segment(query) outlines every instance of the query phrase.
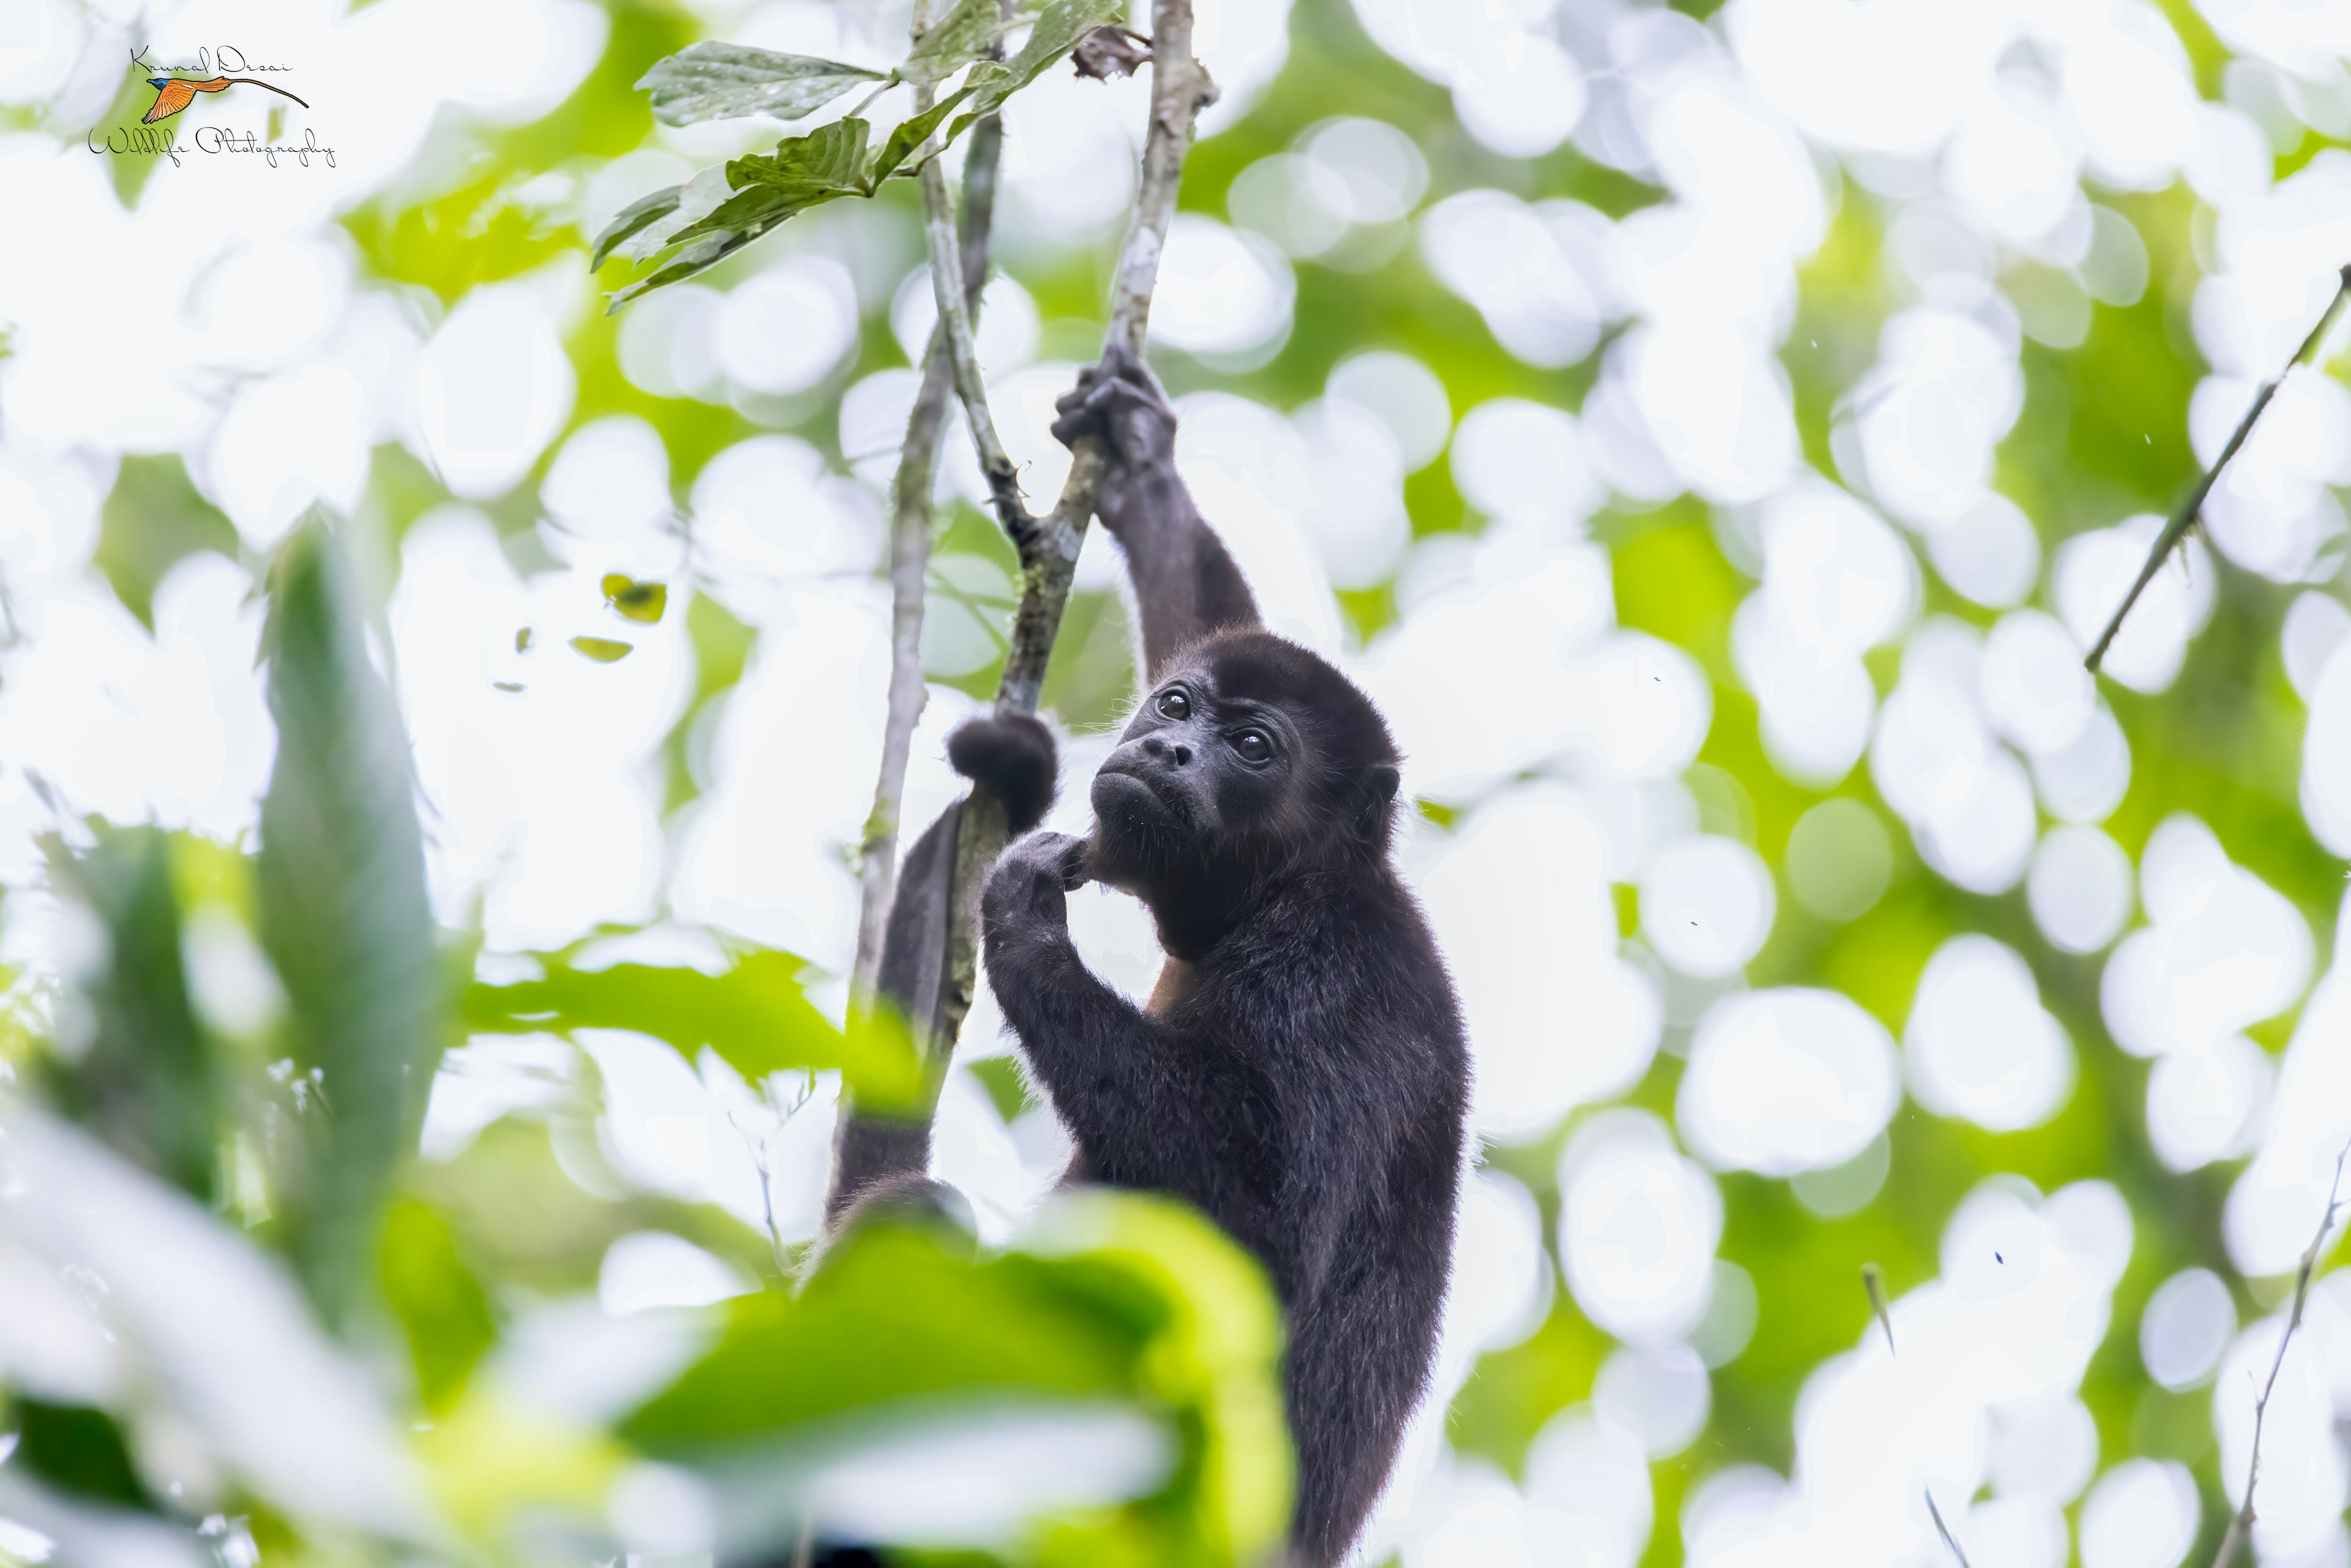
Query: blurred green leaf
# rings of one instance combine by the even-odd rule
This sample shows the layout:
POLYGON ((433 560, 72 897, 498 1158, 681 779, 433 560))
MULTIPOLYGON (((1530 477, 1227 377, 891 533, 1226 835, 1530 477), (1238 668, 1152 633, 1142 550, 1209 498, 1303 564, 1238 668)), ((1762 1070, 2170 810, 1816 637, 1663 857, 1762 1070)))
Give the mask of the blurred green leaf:
POLYGON ((429 1411, 442 1414, 453 1406, 480 1359, 496 1341, 496 1326, 486 1291, 463 1260, 447 1221, 431 1207, 412 1198, 396 1202, 387 1215, 381 1270, 386 1298, 406 1335, 423 1403, 429 1411))
POLYGON ((134 1465, 120 1428, 106 1411, 89 1406, 51 1403, 21 1397, 12 1406, 17 1439, 12 1458, 16 1465, 78 1497, 144 1511, 155 1506, 134 1465))
POLYGON ((1035 80, 1043 71, 1067 56, 1079 41, 1097 26, 1124 19, 1125 0, 1053 0, 1041 10, 1021 50, 1008 61, 980 61, 967 78, 965 91, 970 100, 965 113, 956 121, 945 140, 951 143, 975 120, 997 110, 1014 93, 1035 80))
POLYGON ((1061 1198, 1022 1250, 975 1261, 934 1231, 876 1224, 845 1239, 797 1300, 770 1292, 737 1299, 720 1343, 669 1388, 622 1423, 622 1437, 660 1456, 714 1462, 790 1441, 795 1427, 851 1416, 913 1415, 951 1400, 1123 1398, 1171 1419, 1183 1452, 1163 1493, 1105 1528, 1122 1541, 1145 1527, 1156 1550, 1140 1562, 1249 1562, 1279 1540, 1289 1521, 1290 1466, 1277 1375, 1280 1321, 1261 1274, 1243 1252, 1198 1215, 1164 1199, 1098 1189, 1061 1198))
POLYGON ((898 72, 906 81, 927 84, 941 81, 987 53, 1000 29, 999 0, 960 0, 946 16, 922 34, 898 72))
POLYGON ((157 455, 130 455, 123 458, 115 484, 102 507, 100 531, 93 559, 126 608, 152 629, 152 602, 155 590, 172 567, 190 555, 209 549, 232 560, 239 555, 239 538, 231 522, 194 489, 178 453, 157 455))
POLYGON ((282 545, 269 572, 269 618, 263 639, 278 750, 263 807, 256 885, 259 936, 287 995, 292 1062, 320 1092, 303 1114, 291 1167, 282 1172, 279 1196, 296 1269, 329 1322, 345 1322, 374 1260, 386 1184, 414 1143, 440 1051, 444 1002, 406 738, 392 695, 369 658, 360 600, 340 546, 315 510, 282 545))
POLYGON ((568 960, 576 948, 538 956, 545 977, 503 985, 475 984, 465 992, 465 1019, 470 1029, 491 1032, 529 1032, 594 1028, 635 1030, 666 1041, 690 1060, 705 1045, 754 1084, 777 1071, 840 1070, 862 1103, 885 1109, 914 1105, 924 1071, 905 1030, 883 1020, 843 1034, 805 998, 799 978, 804 962, 788 952, 766 951, 747 954, 722 974, 626 963, 593 969, 574 968, 568 960))
POLYGON ((590 271, 601 267, 617 246, 676 211, 685 188, 683 184, 655 191, 623 207, 594 239, 590 260, 590 271))
POLYGON ((663 583, 642 581, 614 572, 602 577, 601 587, 608 606, 627 620, 645 623, 658 622, 665 612, 666 589, 663 583))
POLYGON ((99 823, 94 844, 77 854, 52 840, 49 858, 56 886, 88 908, 106 936, 106 954, 84 984, 90 1034, 84 1050, 49 1060, 51 1086, 60 1107, 117 1152, 203 1201, 210 1201, 217 1186, 221 1097, 212 1050, 191 1005, 183 956, 181 915, 169 836, 159 828, 118 828, 99 823))
POLYGON ((883 73, 828 59, 785 54, 734 44, 703 40, 657 63, 635 86, 648 94, 653 116, 672 127, 762 113, 790 120, 808 115, 859 83, 885 79, 883 73))
POLYGON ((598 663, 611 664, 625 658, 634 651, 634 644, 613 640, 582 635, 569 639, 569 645, 582 655, 598 663))

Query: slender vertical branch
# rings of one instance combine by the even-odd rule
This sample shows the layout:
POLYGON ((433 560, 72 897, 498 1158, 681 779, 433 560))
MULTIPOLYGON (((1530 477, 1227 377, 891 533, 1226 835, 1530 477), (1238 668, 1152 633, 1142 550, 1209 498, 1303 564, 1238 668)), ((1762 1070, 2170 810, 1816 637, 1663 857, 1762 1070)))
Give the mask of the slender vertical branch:
MULTIPOLYGON (((1216 87, 1192 53, 1192 0, 1154 0, 1152 108, 1133 216, 1122 250, 1104 342, 1141 352, 1165 241, 1173 219, 1196 114, 1215 99, 1216 87)), ((1070 475, 1051 512, 1040 518, 1019 513, 1026 527, 1017 527, 1000 499, 998 507, 1021 559, 1022 588, 996 706, 999 716, 1035 713, 1106 457, 1098 441, 1088 437, 1074 449, 1070 475)), ((1002 806, 984 791, 975 791, 961 810, 947 941, 948 986, 939 1003, 935 1039, 951 1046, 967 1013, 976 984, 977 894, 981 880, 1008 837, 1002 806)))
POLYGON ((2253 401, 2214 463, 2209 467, 2156 538, 2138 574, 2085 658, 2085 666, 2095 674, 2129 612, 2161 566, 2198 520, 2201 509, 2222 470, 2242 446, 2284 379, 2295 367, 2311 362, 2351 298, 2351 265, 2342 268, 2340 285, 2319 320, 2276 376, 2260 386, 2253 401))
MULTIPOLYGON (((2212 1568, 2229 1568, 2256 1521, 2254 1501, 2266 1412, 2293 1336, 2301 1324, 2314 1269, 2344 1200, 2339 1195, 2346 1156, 2351 1156, 2351 1143, 2347 1143, 2335 1161, 2325 1204, 2314 1236, 2300 1260, 2290 1312, 2265 1383, 2254 1406, 2254 1425, 2244 1494, 2216 1553, 2212 1568)), ((2346 268, 2345 290, 2351 293, 2351 268, 2346 268)))
POLYGON ((941 162, 935 156, 924 162, 918 178, 925 205, 926 235, 939 326, 946 339, 955 391, 963 408, 975 451, 1000 523, 1019 547, 1034 526, 1019 492, 1016 470, 994 426, 984 380, 977 360, 970 311, 956 281, 964 274, 951 200, 941 162))
MULTIPOLYGON (((912 736, 925 699, 920 653, 934 517, 932 501, 952 379, 946 325, 935 325, 924 359, 924 371, 893 482, 890 572, 892 590, 892 660, 882 758, 873 800, 860 847, 861 904, 851 988, 855 1006, 868 1005, 874 992, 894 880, 894 856, 912 736)), ((967 155, 960 245, 963 298, 967 310, 976 314, 987 274, 994 203, 1002 141, 1001 120, 990 114, 973 128, 967 155)))

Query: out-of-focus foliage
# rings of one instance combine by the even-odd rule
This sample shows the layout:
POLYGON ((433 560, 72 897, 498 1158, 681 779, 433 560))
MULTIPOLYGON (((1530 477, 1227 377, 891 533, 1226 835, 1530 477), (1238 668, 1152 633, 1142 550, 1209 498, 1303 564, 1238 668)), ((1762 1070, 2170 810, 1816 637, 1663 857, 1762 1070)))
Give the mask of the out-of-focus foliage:
MULTIPOLYGON (((28 219, 0 256, 0 1561, 772 1561, 808 1526, 923 1563, 1250 1562, 1287 1507, 1270 1295, 1231 1246, 1158 1202, 1054 1194, 1067 1145, 980 1007, 945 1084, 934 1167, 970 1199, 977 1243, 888 1228, 847 1242, 801 1291, 840 1090, 886 1105, 920 1087, 902 1034, 843 1021, 856 841, 872 802, 888 632, 881 516, 931 310, 912 182, 911 82, 940 86, 935 131, 1002 103, 1008 134, 980 353, 1029 494, 1059 489, 1050 404, 1096 348, 1148 82, 1081 82, 1057 61, 1104 6, 1057 3, 1004 61, 977 63, 994 0, 967 0, 911 58, 904 5, 385 0, 260 16, 34 3, 31 32, 0 42, 0 196, 28 219), (150 76, 229 44, 311 103, 209 94, 136 152, 150 76), (202 150, 246 131, 285 145, 278 161, 202 150)), ((2351 1108, 2340 912, 2351 827, 2351 621, 2342 580, 2351 418, 2339 351, 2292 381, 2095 684, 2076 661, 2151 533, 2320 309, 2351 245, 2351 102, 2329 8, 2233 4, 1199 2, 1201 47, 1224 92, 1190 158, 1152 326, 1190 481, 1281 629, 1339 657, 1396 724, 1421 809, 1402 857, 1458 975, 1478 1056, 1479 1149, 1432 1392, 1371 1535, 1373 1562, 1939 1563, 1928 1495, 1979 1565, 2206 1562, 2247 1469, 2251 1399, 2351 1108)), ((953 439, 939 495, 909 828, 953 798, 944 734, 993 692, 1017 568, 953 439)), ((2341 1560, 2351 1283, 2322 1275, 2263 1437, 2262 1563, 2341 1560)), ((1090 546, 1045 693, 1068 737, 1059 828, 1083 830, 1086 779, 1133 685, 1115 554, 1090 546)), ((1133 904, 1094 889, 1071 901, 1089 961, 1140 996, 1158 956, 1133 904)))

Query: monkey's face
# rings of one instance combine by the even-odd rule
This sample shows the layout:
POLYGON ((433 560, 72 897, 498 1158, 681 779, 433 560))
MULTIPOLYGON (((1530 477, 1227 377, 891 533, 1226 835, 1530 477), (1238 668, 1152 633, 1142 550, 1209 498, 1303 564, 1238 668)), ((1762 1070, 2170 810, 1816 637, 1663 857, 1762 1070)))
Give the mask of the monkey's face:
POLYGON ((1392 746, 1372 706, 1334 669, 1311 653, 1265 632, 1219 635, 1177 664, 1144 695, 1116 748, 1097 773, 1091 792, 1097 818, 1091 870, 1099 880, 1142 894, 1205 877, 1248 880, 1261 872, 1374 842, 1383 850, 1396 774, 1392 746))
POLYGON ((1278 835, 1301 768, 1306 737, 1280 705, 1236 698, 1218 690, 1211 669, 1189 664, 1173 673, 1147 695, 1092 783, 1097 869, 1103 880, 1123 884, 1150 882, 1220 860, 1252 841, 1278 835))

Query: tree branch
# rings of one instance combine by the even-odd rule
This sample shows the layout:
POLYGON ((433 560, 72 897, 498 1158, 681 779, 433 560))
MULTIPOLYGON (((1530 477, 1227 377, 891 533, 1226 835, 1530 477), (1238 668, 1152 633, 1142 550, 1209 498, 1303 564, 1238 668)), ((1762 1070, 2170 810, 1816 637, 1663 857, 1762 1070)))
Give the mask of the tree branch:
POLYGON ((2086 668, 2095 674, 2131 609, 2158 570, 2198 520, 2202 507, 2221 472, 2243 444, 2287 374, 2295 367, 2311 361, 2351 297, 2351 265, 2342 268, 2340 286, 2315 326, 2276 376, 2263 383, 2225 446, 2158 536, 2138 575, 2084 661, 2086 668))
MULTIPOLYGON (((2338 1195, 2346 1156, 2351 1156, 2351 1143, 2347 1143, 2335 1162, 2325 1205, 2315 1235, 2300 1260, 2290 1314, 2266 1381, 2255 1405, 2254 1427, 2244 1496, 2217 1551, 2212 1568, 2229 1568, 2255 1522, 2254 1492, 2259 1475, 2260 1451, 2266 1412, 2292 1337, 2301 1324, 2314 1269, 2324 1245, 2344 1200, 2338 1195)), ((2351 267, 2346 267, 2345 293, 2351 293, 2351 267)), ((2345 295, 2337 294, 2336 308, 2340 306, 2345 295)), ((2335 310, 2331 307, 2327 319, 2330 322, 2335 310)))
MULTIPOLYGON (((894 879, 894 854, 912 736, 925 699, 920 652, 934 517, 932 501, 952 376, 945 322, 935 326, 924 357, 924 371, 893 482, 891 541, 892 660, 882 758, 872 806, 860 847, 861 904, 851 992, 853 1007, 869 1006, 874 994, 894 879)), ((1001 121, 992 114, 974 126, 967 157, 960 246, 963 297, 967 311, 977 314, 988 267, 993 208, 1002 140, 1001 121)), ((923 88, 917 99, 929 99, 933 89, 923 88)))
MULTIPOLYGON (((1192 53, 1192 0, 1154 0, 1152 107, 1132 221, 1122 251, 1103 343, 1141 352, 1165 241, 1176 209, 1183 167, 1198 110, 1216 99, 1216 87, 1192 53)), ((995 709, 1000 716, 1034 715, 1106 459, 1099 440, 1089 437, 1074 448, 1070 474, 1053 509, 1042 518, 1019 512, 1026 527, 1015 528, 999 498, 998 510, 1020 555, 1023 584, 995 709)), ((970 1007, 976 983, 978 888, 1008 837, 1003 806, 983 790, 975 790, 961 808, 946 945, 947 985, 940 1001, 935 1038, 951 1046, 970 1007)))

